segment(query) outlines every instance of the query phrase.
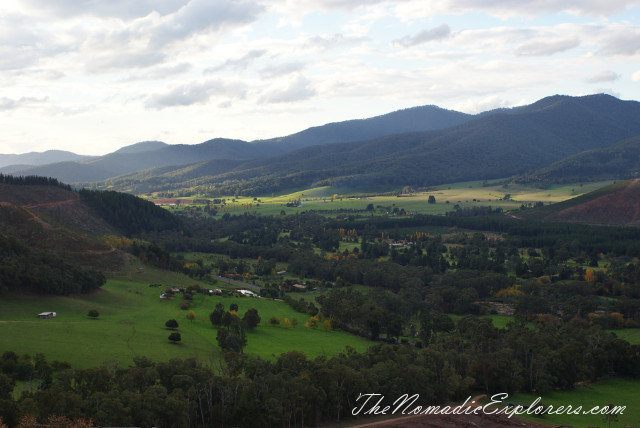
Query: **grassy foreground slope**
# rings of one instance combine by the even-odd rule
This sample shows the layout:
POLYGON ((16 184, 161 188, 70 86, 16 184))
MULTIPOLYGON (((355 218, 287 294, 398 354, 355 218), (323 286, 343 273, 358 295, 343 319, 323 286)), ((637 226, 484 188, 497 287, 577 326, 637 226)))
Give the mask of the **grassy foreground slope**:
POLYGON ((370 343, 364 339, 342 332, 307 329, 303 326, 306 316, 295 312, 284 302, 247 298, 227 298, 195 295, 191 308, 198 316, 193 322, 186 320, 187 311, 180 309, 181 296, 170 302, 158 299, 165 287, 149 287, 149 283, 160 282, 165 286, 193 285, 194 281, 182 275, 148 269, 142 274, 130 274, 110 279, 101 290, 91 295, 70 297, 21 295, 4 296, 0 302, 0 323, 2 330, 0 352, 11 350, 19 354, 43 353, 49 361, 68 361, 73 367, 84 368, 111 362, 127 365, 131 364, 133 356, 144 355, 156 361, 165 361, 171 358, 196 358, 205 364, 220 359, 220 350, 215 339, 216 331, 209 322, 208 315, 219 301, 228 309, 231 303, 238 303, 240 317, 247 309, 255 307, 263 320, 255 331, 249 333, 245 353, 268 359, 275 355, 292 350, 300 350, 311 358, 320 355, 334 355, 344 350, 347 344, 362 352, 370 343), (182 345, 172 345, 167 339, 171 331, 165 329, 164 323, 171 318, 179 321, 182 345), (299 319, 299 326, 288 328, 267 325, 267 321, 272 315, 299 319), (55 311, 59 315, 54 319, 39 320, 35 315, 44 311, 55 311), (97 309, 101 316, 96 320, 87 317, 88 309, 97 309))
MULTIPOLYGON (((637 380, 629 379, 612 379, 588 385, 581 386, 569 391, 560 391, 543 394, 540 404, 545 407, 551 405, 555 410, 560 406, 567 406, 571 405, 574 409, 578 406, 582 406, 583 411, 591 409, 596 406, 602 407, 611 404, 618 406, 627 406, 622 415, 618 415, 617 420, 612 420, 609 426, 609 421, 604 419, 604 415, 586 415, 582 414, 576 415, 567 414, 557 415, 547 415, 543 417, 521 416, 525 419, 540 422, 554 426, 591 427, 619 427, 638 426, 640 422, 640 408, 636 405, 640 400, 640 391, 637 380)), ((535 394, 517 394, 509 397, 508 401, 522 405, 529 405, 539 396, 535 394)))

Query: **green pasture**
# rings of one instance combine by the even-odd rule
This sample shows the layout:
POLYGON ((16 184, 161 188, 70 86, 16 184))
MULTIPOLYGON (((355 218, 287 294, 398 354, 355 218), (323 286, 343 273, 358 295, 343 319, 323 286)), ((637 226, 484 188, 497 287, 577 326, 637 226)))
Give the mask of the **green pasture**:
MULTIPOLYGON (((492 320, 494 327, 501 329, 506 327, 509 322, 513 322, 516 320, 512 316, 504 315, 479 315, 474 317, 480 319, 487 318, 492 320)), ((468 315, 446 314, 456 323, 461 319, 468 315)))
MULTIPOLYGON (((227 207, 219 210, 217 215, 230 214, 241 214, 245 212, 258 213, 264 215, 277 215, 284 211, 287 215, 307 211, 314 211, 328 215, 366 214, 366 209, 369 204, 373 204, 375 214, 384 213, 395 208, 403 209, 407 212, 425 214, 442 214, 454 210, 455 205, 465 208, 476 206, 490 206, 506 209, 519 209, 522 204, 541 202, 547 204, 563 201, 600 188, 613 183, 608 181, 554 185, 541 189, 531 185, 517 184, 502 180, 462 182, 435 186, 427 191, 411 192, 397 196, 398 189, 337 188, 327 186, 281 194, 263 195, 259 197, 224 197, 227 201, 227 207), (287 203, 300 200, 301 206, 286 207, 287 203), (435 196, 436 204, 427 204, 429 196, 435 196)), ((172 210, 184 210, 194 206, 180 206, 172 210)), ((208 198, 205 194, 190 199, 208 198)))
POLYGON ((285 351, 300 350, 311 358, 320 355, 334 355, 343 351, 348 344, 361 352, 371 344, 365 339, 342 332, 309 329, 304 327, 307 315, 294 312, 285 302, 245 297, 239 298, 195 295, 191 308, 198 317, 192 322, 186 319, 187 311, 179 308, 183 296, 167 301, 159 299, 165 285, 193 285, 194 281, 184 276, 147 269, 144 274, 128 274, 131 278, 111 278, 101 290, 91 295, 70 297, 4 296, 0 302, 0 352, 11 350, 19 354, 44 354, 49 361, 67 361, 74 367, 89 367, 109 362, 129 365, 135 355, 144 355, 156 361, 165 361, 171 358, 195 358, 204 363, 219 359, 220 351, 216 341, 216 331, 210 324, 208 316, 219 301, 228 309, 231 303, 238 303, 240 317, 249 308, 257 308, 262 321, 256 330, 248 334, 247 354, 268 359, 285 351), (172 317, 179 322, 182 342, 179 346, 168 342, 169 332, 163 324, 172 317), (283 318, 298 318, 298 327, 271 326, 266 322, 274 315, 283 318), (57 311, 57 318, 40 320, 36 315, 44 311, 57 311), (101 315, 95 321, 87 316, 88 309, 97 309, 101 315), (163 284, 163 287, 148 287, 153 282, 163 284))
MULTIPOLYGON (((540 404, 545 407, 549 405, 556 409, 560 406, 570 406, 574 409, 578 406, 582 406, 582 411, 587 411, 596 406, 602 407, 611 404, 618 406, 627 406, 617 421, 606 421, 602 415, 587 415, 583 414, 575 415, 545 415, 541 417, 523 415, 519 418, 527 419, 554 426, 593 427, 627 427, 640 425, 640 381, 629 379, 613 379, 588 385, 576 387, 574 390, 553 392, 542 394, 540 404)), ((539 395, 535 394, 516 394, 507 398, 506 402, 523 405, 526 409, 539 395)))
POLYGON ((611 332, 615 334, 619 338, 628 342, 633 345, 640 345, 640 328, 631 328, 627 329, 611 329, 606 332, 611 332))

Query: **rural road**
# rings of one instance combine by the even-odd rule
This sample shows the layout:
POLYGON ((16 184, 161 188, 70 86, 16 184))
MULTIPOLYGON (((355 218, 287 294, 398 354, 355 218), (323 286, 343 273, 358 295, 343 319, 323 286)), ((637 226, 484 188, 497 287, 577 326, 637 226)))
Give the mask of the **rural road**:
POLYGON ((214 275, 211 275, 212 278, 222 282, 224 283, 245 287, 250 290, 257 291, 259 292, 261 289, 261 287, 253 284, 250 284, 232 279, 214 275))

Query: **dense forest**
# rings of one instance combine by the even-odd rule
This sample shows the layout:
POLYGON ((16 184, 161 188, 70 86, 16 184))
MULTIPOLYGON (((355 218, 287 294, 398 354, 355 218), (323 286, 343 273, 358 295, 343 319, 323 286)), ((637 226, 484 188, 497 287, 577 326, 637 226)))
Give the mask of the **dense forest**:
POLYGON ((107 281, 102 273, 75 266, 52 254, 41 252, 26 246, 12 237, 7 237, 0 233, 0 293, 14 291, 63 295, 93 292, 107 281))
POLYGON ((180 224, 179 220, 170 213, 156 206, 152 203, 132 195, 113 191, 106 191, 83 189, 78 191, 82 199, 87 202, 94 211, 112 225, 128 235, 168 229, 177 230, 180 224))

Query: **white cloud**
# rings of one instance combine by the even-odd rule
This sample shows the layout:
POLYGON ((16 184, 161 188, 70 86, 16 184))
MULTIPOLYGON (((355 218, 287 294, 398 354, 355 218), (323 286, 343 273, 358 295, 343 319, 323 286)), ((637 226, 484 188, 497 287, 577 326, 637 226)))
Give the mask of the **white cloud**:
POLYGON ((395 45, 399 45, 405 47, 409 47, 420 44, 449 37, 451 34, 451 30, 449 26, 445 24, 441 25, 433 28, 425 29, 412 36, 405 36, 400 39, 392 41, 395 45))
POLYGON ((5 97, 0 97, 0 111, 9 111, 14 110, 25 107, 30 106, 41 104, 47 102, 47 98, 23 97, 19 99, 13 99, 5 97))
POLYGON ((566 51, 574 48, 580 45, 580 41, 576 38, 568 38, 570 39, 549 40, 543 41, 541 40, 524 44, 517 48, 515 52, 517 56, 547 56, 566 51))
POLYGON ((635 82, 640 82, 640 69, 632 74, 632 81, 635 82))
POLYGON ((65 19, 70 17, 81 16, 117 17, 123 19, 130 19, 145 16, 153 12, 157 12, 163 15, 174 12, 188 3, 191 0, 110 0, 106 1, 86 0, 21 0, 34 8, 31 10, 52 14, 59 18, 65 19))
POLYGON ((226 70, 241 71, 245 70, 257 59, 261 57, 267 53, 267 49, 258 49, 250 51, 246 54, 238 58, 228 59, 218 66, 208 68, 204 70, 204 74, 210 74, 215 73, 219 71, 226 70))
POLYGON ((173 65, 163 65, 150 68, 138 73, 132 74, 125 79, 125 81, 148 80, 158 80, 185 73, 193 69, 193 65, 185 62, 173 65))
POLYGON ((182 40, 201 32, 217 32, 253 22, 265 9, 254 1, 214 0, 192 0, 179 10, 163 19, 160 25, 153 29, 153 33, 150 42, 150 48, 160 47, 178 40, 182 40))
POLYGON ((288 74, 295 73, 302 71, 307 66, 302 62, 287 62, 285 63, 275 64, 264 67, 259 71, 262 77, 267 79, 272 78, 280 77, 288 74))
POLYGON ((599 52, 600 54, 607 55, 636 55, 640 53, 640 29, 636 26, 616 26, 618 27, 609 28, 604 31, 602 43, 603 45, 599 52))
POLYGON ((220 79, 209 79, 211 80, 192 82, 175 87, 163 93, 153 95, 147 99, 145 105, 147 108, 162 109, 167 107, 188 106, 196 104, 207 104, 214 96, 219 96, 226 101, 230 98, 234 98, 239 99, 245 97, 246 87, 243 83, 225 81, 220 79))
POLYGON ((620 79, 620 75, 610 70, 606 70, 592 76, 585 80, 588 83, 594 83, 609 82, 614 81, 620 79))
POLYGON ((310 37, 305 43, 305 47, 316 48, 322 50, 327 50, 334 49, 339 47, 356 45, 365 42, 369 39, 365 37, 345 35, 343 34, 335 34, 331 36, 319 35, 310 37))
POLYGON ((309 81, 303 76, 299 74, 293 76, 284 80, 284 82, 279 82, 268 88, 260 98, 260 102, 267 103, 285 103, 306 100, 316 95, 316 90, 312 88, 309 81))
POLYGON ((463 14, 469 12, 482 12, 505 19, 509 17, 523 16, 530 17, 544 14, 565 12, 576 15, 603 16, 610 16, 636 6, 637 2, 633 0, 613 0, 609 1, 593 0, 480 0, 443 0, 435 1, 413 0, 398 1, 395 8, 396 15, 405 20, 413 20, 424 17, 449 14, 463 14))
POLYGON ((481 97, 463 101, 455 104, 454 109, 471 114, 475 114, 487 111, 503 108, 509 108, 514 106, 513 103, 498 96, 490 95, 491 96, 481 97))
POLYGON ((119 52, 108 52, 103 54, 99 54, 89 59, 86 65, 86 71, 90 73, 102 73, 116 69, 128 69, 145 68, 162 63, 166 59, 166 55, 161 52, 145 51, 119 52))

